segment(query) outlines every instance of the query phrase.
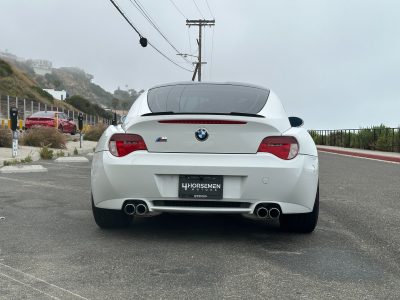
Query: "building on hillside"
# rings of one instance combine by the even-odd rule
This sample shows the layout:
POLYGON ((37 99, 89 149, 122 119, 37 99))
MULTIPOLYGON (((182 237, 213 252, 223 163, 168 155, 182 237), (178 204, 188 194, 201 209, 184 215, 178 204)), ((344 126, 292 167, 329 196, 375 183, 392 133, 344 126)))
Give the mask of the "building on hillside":
POLYGON ((56 91, 53 89, 42 89, 44 90, 51 94, 54 98, 62 101, 65 101, 68 96, 68 95, 65 90, 60 91, 56 91))
POLYGON ((49 73, 50 75, 52 72, 52 62, 47 60, 39 59, 34 59, 33 58, 31 67, 34 69, 35 73, 36 74, 44 76, 44 75, 49 73))
POLYGON ((9 52, 6 52, 0 51, 0 57, 1 59, 10 60, 15 60, 21 62, 25 62, 25 59, 23 57, 19 57, 9 52))
POLYGON ((109 108, 105 105, 104 104, 100 104, 98 105, 106 111, 111 111, 111 108, 109 108))

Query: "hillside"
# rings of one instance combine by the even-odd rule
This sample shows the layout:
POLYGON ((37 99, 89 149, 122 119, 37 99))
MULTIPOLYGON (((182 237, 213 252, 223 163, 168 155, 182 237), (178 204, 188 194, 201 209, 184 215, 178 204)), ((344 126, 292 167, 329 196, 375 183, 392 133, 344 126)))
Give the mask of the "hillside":
POLYGON ((91 82, 93 80, 93 76, 78 68, 66 68, 52 68, 52 74, 46 74, 45 76, 35 75, 36 81, 40 84, 42 88, 53 88, 56 90, 64 90, 71 96, 78 95, 87 99, 93 103, 102 104, 108 107, 111 107, 111 102, 114 96, 114 95, 106 91, 98 85, 91 82))
POLYGON ((18 69, 12 64, 4 60, 0 59, 0 94, 3 95, 10 95, 10 96, 28 100, 33 100, 44 104, 53 105, 57 107, 72 110, 73 108, 72 106, 62 101, 55 99, 49 94, 41 89, 40 85, 31 77, 27 73, 22 71, 18 69))

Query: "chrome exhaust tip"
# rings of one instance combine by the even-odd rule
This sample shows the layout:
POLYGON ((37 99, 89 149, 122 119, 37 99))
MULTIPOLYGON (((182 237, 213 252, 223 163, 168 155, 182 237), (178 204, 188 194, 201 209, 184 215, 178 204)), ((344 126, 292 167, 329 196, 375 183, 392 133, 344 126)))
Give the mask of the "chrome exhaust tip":
POLYGON ((147 206, 144 204, 138 204, 136 207, 136 214, 139 215, 143 215, 147 213, 148 211, 147 206))
POLYGON ((124 210, 127 215, 134 215, 136 210, 134 205, 132 204, 127 204, 126 206, 125 204, 124 210))
POLYGON ((268 212, 267 208, 266 208, 262 206, 258 208, 256 214, 259 218, 268 218, 269 213, 268 212))
POLYGON ((278 208, 273 207, 269 209, 269 213, 268 213, 270 218, 272 219, 276 219, 279 218, 280 214, 280 212, 278 208))

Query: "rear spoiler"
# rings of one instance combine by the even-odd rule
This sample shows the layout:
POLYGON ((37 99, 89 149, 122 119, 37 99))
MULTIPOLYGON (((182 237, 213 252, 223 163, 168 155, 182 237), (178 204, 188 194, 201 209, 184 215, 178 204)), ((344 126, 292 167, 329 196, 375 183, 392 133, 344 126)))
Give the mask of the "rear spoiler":
POLYGON ((145 116, 172 115, 217 115, 234 116, 253 117, 261 118, 265 118, 264 116, 256 114, 251 114, 234 112, 228 113, 196 113, 180 112, 175 112, 169 111, 165 112, 147 113, 140 116, 145 116))

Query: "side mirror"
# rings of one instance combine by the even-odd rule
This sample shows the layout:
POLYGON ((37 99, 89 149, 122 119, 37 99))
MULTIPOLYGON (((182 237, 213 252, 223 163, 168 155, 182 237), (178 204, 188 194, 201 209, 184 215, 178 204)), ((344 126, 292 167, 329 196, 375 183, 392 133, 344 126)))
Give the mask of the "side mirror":
POLYGON ((300 127, 304 125, 304 121, 300 118, 296 117, 290 117, 288 118, 291 126, 294 127, 300 127))
POLYGON ((125 115, 124 114, 121 118, 121 119, 122 124, 125 120, 127 116, 125 115))

